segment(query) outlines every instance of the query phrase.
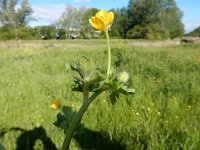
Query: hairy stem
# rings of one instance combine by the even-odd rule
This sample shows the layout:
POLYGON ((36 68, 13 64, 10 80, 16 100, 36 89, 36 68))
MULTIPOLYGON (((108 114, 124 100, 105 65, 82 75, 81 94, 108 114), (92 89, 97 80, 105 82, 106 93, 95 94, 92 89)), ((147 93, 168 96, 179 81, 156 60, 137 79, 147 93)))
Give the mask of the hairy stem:
POLYGON ((105 30, 106 34, 107 43, 108 49, 108 64, 107 73, 107 77, 108 77, 110 73, 111 63, 111 56, 110 43, 109 37, 108 30, 105 30))
POLYGON ((62 146, 62 150, 68 150, 69 148, 70 143, 73 136, 75 130, 81 120, 82 117, 86 111, 91 102, 101 93, 100 91, 95 93, 89 98, 89 92, 88 90, 84 90, 83 93, 83 104, 79 110, 76 116, 75 117, 67 130, 65 138, 62 146))

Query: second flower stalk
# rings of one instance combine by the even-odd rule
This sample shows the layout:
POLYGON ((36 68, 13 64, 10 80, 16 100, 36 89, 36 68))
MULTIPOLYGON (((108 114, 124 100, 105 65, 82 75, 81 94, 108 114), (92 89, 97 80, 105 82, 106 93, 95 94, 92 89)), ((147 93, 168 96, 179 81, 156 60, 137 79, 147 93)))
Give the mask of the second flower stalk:
POLYGON ((108 62, 107 73, 107 77, 109 77, 111 68, 111 55, 110 42, 109 37, 108 30, 105 30, 107 42, 108 50, 108 62))
POLYGON ((95 16, 90 19, 89 20, 89 21, 93 27, 99 31, 105 31, 106 35, 108 50, 108 61, 107 74, 107 78, 108 78, 111 72, 111 53, 110 44, 108 30, 109 30, 111 25, 112 25, 114 18, 114 14, 113 12, 109 12, 101 10, 98 12, 97 12, 95 16))

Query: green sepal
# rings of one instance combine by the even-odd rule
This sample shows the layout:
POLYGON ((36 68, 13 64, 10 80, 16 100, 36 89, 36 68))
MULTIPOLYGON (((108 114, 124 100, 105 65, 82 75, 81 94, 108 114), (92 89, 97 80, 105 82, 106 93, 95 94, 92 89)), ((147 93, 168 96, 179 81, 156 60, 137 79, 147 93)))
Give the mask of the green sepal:
POLYGON ((122 86, 122 87, 118 89, 118 92, 124 95, 133 94, 135 93, 135 89, 129 88, 126 86, 122 86))

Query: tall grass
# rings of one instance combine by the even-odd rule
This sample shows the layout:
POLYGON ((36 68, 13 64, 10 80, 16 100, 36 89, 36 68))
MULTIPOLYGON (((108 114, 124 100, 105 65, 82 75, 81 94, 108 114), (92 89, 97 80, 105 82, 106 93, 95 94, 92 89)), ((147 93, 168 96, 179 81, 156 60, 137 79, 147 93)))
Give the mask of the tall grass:
MULTIPOLYGON (((200 45, 189 44, 189 45, 171 45, 154 46, 150 47, 146 46, 134 46, 135 41, 127 40, 112 40, 111 44, 113 56, 113 65, 117 71, 121 71, 125 70, 129 72, 131 78, 129 84, 136 89, 136 94, 128 97, 120 97, 120 100, 113 107, 109 101, 106 93, 102 94, 89 108, 82 121, 84 127, 83 133, 77 133, 74 138, 71 145, 71 149, 159 149, 198 149, 200 146, 200 53, 200 45)), ((22 49, 15 49, 12 43, 1 43, 0 59, 0 143, 7 149, 28 149, 32 142, 34 149, 60 149, 62 143, 64 138, 64 133, 52 125, 58 112, 50 109, 51 102, 56 98, 61 98, 64 104, 70 106, 74 110, 78 110, 81 104, 80 95, 70 91, 71 83, 70 77, 65 70, 65 64, 79 58, 84 55, 96 61, 101 64, 106 65, 106 55, 105 57, 106 46, 104 40, 72 40, 70 41, 30 41, 22 42, 22 49)))

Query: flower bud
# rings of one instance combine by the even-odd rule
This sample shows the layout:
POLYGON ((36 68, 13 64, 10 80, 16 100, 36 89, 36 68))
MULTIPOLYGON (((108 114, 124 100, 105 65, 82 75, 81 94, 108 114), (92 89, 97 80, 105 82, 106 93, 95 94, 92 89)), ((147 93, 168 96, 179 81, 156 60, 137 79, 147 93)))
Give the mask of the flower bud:
POLYGON ((129 74, 125 71, 123 71, 123 72, 119 74, 118 79, 119 81, 125 83, 129 78, 129 74))

